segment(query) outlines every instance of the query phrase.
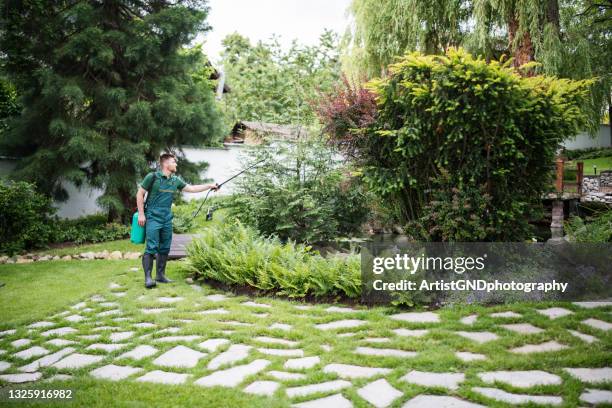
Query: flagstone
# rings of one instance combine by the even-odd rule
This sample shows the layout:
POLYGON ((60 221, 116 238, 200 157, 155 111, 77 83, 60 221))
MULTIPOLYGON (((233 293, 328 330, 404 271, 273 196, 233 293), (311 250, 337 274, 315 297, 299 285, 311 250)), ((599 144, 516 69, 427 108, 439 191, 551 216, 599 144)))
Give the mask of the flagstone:
POLYGON ((339 320, 327 323, 317 324, 314 327, 321 330, 330 330, 348 328, 352 328, 360 326, 366 324, 366 321, 351 319, 346 320, 339 320))
POLYGON ((182 329, 178 327, 169 327, 157 331, 157 333, 172 333, 174 334, 180 331, 182 329))
POLYGON ((256 374, 264 370, 270 363, 270 361, 262 359, 257 359, 247 364, 233 367, 223 370, 217 371, 211 374, 201 378, 195 381, 194 384, 208 387, 213 386, 219 386, 234 387, 241 383, 245 378, 251 375, 256 374))
POLYGON ((142 311, 141 312, 145 314, 158 314, 172 310, 171 308, 144 308, 140 310, 142 311))
POLYGON ((309 310, 313 309, 313 306, 311 305, 296 305, 295 308, 299 310, 309 310))
POLYGON ((394 320, 404 321, 414 323, 436 323, 440 321, 439 315, 433 312, 407 312, 405 313, 401 313, 388 316, 394 320))
POLYGON ((555 341, 549 341, 544 343, 536 344, 527 344, 523 346, 514 348, 509 350, 510 352, 522 354, 536 353, 545 352, 549 352, 562 350, 568 348, 568 346, 559 343, 555 341))
POLYGON ((117 297, 123 297, 128 293, 126 292, 113 292, 113 296, 114 295, 117 297))
POLYGON ((478 373, 479 378, 486 383, 492 384, 496 382, 502 382, 520 388, 527 388, 542 385, 558 385, 562 383, 561 377, 544 371, 536 370, 532 370, 528 371, 498 371, 478 373))
POLYGON ((579 306, 583 308, 587 308, 589 309, 603 307, 612 306, 612 301, 609 301, 604 300, 600 301, 591 301, 573 302, 573 304, 579 306))
POLYGON ((121 288, 121 285, 118 284, 114 282, 111 282, 109 285, 109 289, 117 289, 121 288))
POLYGON ((118 317, 116 318, 111 319, 116 322, 123 321, 128 321, 132 319, 128 317, 118 317))
POLYGON ((48 321, 41 321, 30 324, 26 327, 31 328, 42 328, 54 326, 56 325, 56 323, 48 321))
POLYGON ((612 329, 612 323, 610 323, 600 320, 592 318, 590 318, 580 322, 591 327, 597 329, 605 331, 608 331, 612 329))
POLYGON ((30 372, 36 371, 41 367, 48 367, 52 364, 58 361, 63 357, 77 350, 73 347, 66 347, 52 354, 47 355, 38 359, 34 361, 29 364, 22 366, 18 368, 19 371, 30 372))
POLYGON ((499 318, 517 318, 522 317, 522 315, 512 311, 507 311, 503 312, 500 312, 492 313, 491 312, 490 317, 499 318))
POLYGON ((256 381, 244 388, 244 392, 257 395, 271 396, 279 388, 280 384, 274 381, 256 381))
POLYGON ((16 331, 16 329, 9 329, 0 332, 0 336, 11 335, 15 333, 16 331))
POLYGON ((560 405, 564 402, 561 397, 555 396, 531 395, 510 393, 496 388, 474 387, 472 390, 482 395, 495 400, 512 404, 525 404, 531 402, 537 404, 560 405))
POLYGON ((271 305, 268 304, 258 303, 252 301, 249 301, 241 303, 241 305, 251 307, 258 307, 267 308, 271 308, 271 305))
POLYGON ((404 357, 414 357, 418 354, 413 351, 407 351, 395 349, 383 348, 361 347, 356 347, 354 351, 355 353, 363 355, 378 356, 404 357))
POLYGON ((109 331, 122 330, 122 328, 113 326, 100 326, 92 329, 93 332, 102 331, 109 331))
POLYGON ((116 351, 128 345, 126 344, 112 344, 98 343, 94 343, 85 348, 85 350, 97 350, 109 352, 116 351))
POLYGON ((5 354, 7 351, 3 349, 0 349, 0 355, 5 354))
POLYGON ((298 345, 298 342, 284 339, 265 336, 259 336, 254 338, 254 340, 265 343, 280 344, 285 345, 290 347, 294 347, 298 345))
POLYGON ((214 339, 209 339, 202 342, 198 345, 199 347, 204 349, 210 352, 214 352, 220 347, 226 344, 230 344, 230 340, 222 338, 212 338, 214 339))
POLYGON ((168 336, 159 338, 152 340, 155 342, 192 342, 201 339, 202 336, 196 335, 180 335, 178 336, 168 336))
POLYGON ((385 408, 392 404, 395 400, 403 395, 403 393, 392 386, 384 379, 379 379, 364 386, 357 390, 357 394, 364 399, 377 408, 385 408))
POLYGON ((336 363, 332 363, 325 366, 322 371, 326 373, 333 373, 344 379, 364 378, 368 378, 379 375, 385 375, 391 372, 392 370, 388 368, 369 367, 345 364, 336 363))
POLYGON ((320 363, 320 357, 316 356, 308 356, 310 357, 296 358, 287 360, 284 365, 284 369, 296 369, 298 370, 303 369, 307 369, 311 368, 320 363))
POLYGON ((139 360, 156 354, 159 350, 153 346, 147 345, 140 345, 132 350, 122 354, 117 358, 130 358, 135 360, 139 360))
POLYGON ((168 367, 183 367, 192 368, 196 366, 199 360, 207 355, 207 353, 203 353, 182 345, 178 345, 161 355, 153 361, 153 364, 168 367))
POLYGON ((133 327, 142 328, 150 328, 157 327, 157 325, 149 322, 139 322, 141 323, 137 323, 133 324, 133 327))
POLYGON ((134 333, 133 331, 128 331, 126 332, 119 332, 111 333, 109 336, 111 342, 117 342, 125 340, 129 338, 133 337, 134 333))
POLYGON ((433 408, 431 407, 440 408, 486 408, 486 406, 470 402, 453 397, 447 396, 427 395, 423 394, 415 397, 406 402, 401 408, 433 408))
POLYGON ((189 374, 182 374, 171 372, 167 372, 160 370, 151 371, 140 377, 136 378, 136 381, 143 382, 148 382, 168 384, 184 384, 191 375, 189 374))
POLYGON ((556 307, 550 307, 552 308, 542 309, 537 309, 536 311, 541 314, 550 318, 551 319, 555 319, 561 317, 563 317, 568 315, 575 314, 572 311, 564 308, 556 307))
POLYGON ((72 333, 78 332, 78 330, 71 327, 61 327, 59 328, 51 329, 41 333, 41 335, 46 337, 53 336, 61 336, 72 333))
POLYGON ((105 307, 112 307, 119 306, 118 302, 110 301, 108 302, 103 302, 99 303, 100 306, 105 307))
POLYGON ((304 354, 303 350, 299 349, 283 349, 263 348, 257 348, 257 351, 264 354, 277 356, 288 357, 302 357, 304 354))
POLYGON ((458 358, 465 362, 477 361, 486 360, 486 356, 482 354, 467 352, 461 352, 459 351, 454 354, 458 357, 458 358))
POLYGON ((198 312, 198 314, 206 315, 209 314, 228 314, 229 312, 228 310, 221 308, 217 308, 215 309, 211 309, 198 312))
POLYGON ((198 291, 202 291, 202 287, 198 285, 194 284, 191 284, 190 287, 192 287, 194 290, 198 291))
POLYGON ((612 381, 612 368, 608 367, 602 368, 564 368, 564 370, 581 381, 587 383, 591 383, 593 384, 612 381))
POLYGON ((520 334, 535 334, 543 332, 544 330, 538 327, 532 325, 528 323, 518 323, 516 324, 505 324, 500 326, 506 329, 520 334))
POLYGON ((32 373, 8 374, 0 375, 0 380, 6 381, 12 383, 20 383, 36 381, 42 377, 42 373, 38 372, 32 373))
POLYGON ((325 382, 301 386, 292 387, 286 388, 286 394, 291 398, 300 396, 304 396, 320 392, 326 392, 337 391, 351 386, 350 382, 343 380, 334 380, 325 382))
POLYGON ((335 394, 330 396, 317 399, 292 405, 292 407, 297 408, 331 408, 329 407, 338 408, 351 408, 353 407, 352 403, 341 394, 335 394))
POLYGON ((396 329, 392 330, 396 335, 404 337, 421 337, 429 333, 429 330, 425 329, 417 329, 411 330, 413 329, 398 328, 400 329, 396 329))
POLYGON ((269 371, 267 374, 271 376, 276 379, 283 381, 299 380, 307 378, 305 374, 298 373, 294 373, 282 371, 269 371))
POLYGON ((181 297, 159 297, 158 296, 157 301, 164 303, 174 303, 182 301, 185 298, 181 297))
POLYGON ((213 370, 218 368, 224 365, 234 363, 242 360, 248 357, 249 353, 252 348, 252 346, 240 344, 234 344, 229 347, 226 351, 220 354, 215 357, 208 363, 207 368, 213 370))
POLYGON ((477 313, 472 315, 469 315, 464 317, 460 319, 460 322, 463 324, 469 325, 473 325, 476 321, 478 317, 477 313))
POLYGON ((36 357, 48 354, 50 353, 50 351, 42 347, 38 346, 34 346, 27 349, 21 351, 14 354, 14 358, 15 357, 22 359, 29 359, 33 357, 36 357))
POLYGON ((222 294, 211 294, 213 295, 208 295, 204 297, 210 301, 217 302, 223 301, 228 299, 228 297, 226 295, 222 294))
POLYGON ((119 314, 121 313, 119 309, 112 309, 103 312, 97 313, 97 316, 102 317, 119 314))
POLYGON ((573 330, 567 330, 574 336, 579 338, 585 342, 589 344, 599 340, 596 337, 586 334, 573 330))
POLYGON ((92 376, 99 379, 103 379, 115 381, 124 379, 132 375, 143 371, 143 369, 141 368, 125 366, 120 366, 111 364, 104 366, 100 367, 91 371, 90 374, 92 376))
POLYGON ((86 307, 87 303, 85 302, 80 302, 72 306, 71 307, 71 308, 76 309, 81 309, 85 307, 86 307))
POLYGON ((499 337, 497 334, 490 332, 485 331, 481 332, 475 332, 457 331, 453 332, 463 337, 481 344, 491 341, 497 340, 499 337))
POLYGON ((325 309, 328 312, 348 313, 352 313, 359 312, 359 310, 356 310, 351 308, 345 307, 331 306, 325 309))
POLYGON ((263 313, 252 313, 252 315, 258 318, 264 318, 269 316, 269 313, 261 312, 263 313))
POLYGON ((457 389, 461 383, 465 380, 465 374, 461 373, 451 373, 425 372, 413 370, 399 379, 402 381, 428 387, 441 387, 453 390, 457 389))
POLYGON ((11 363, 3 361, 0 361, 0 372, 3 371, 4 371, 10 367, 11 365, 11 363))
POLYGON ((95 355, 91 355, 78 353, 74 353, 56 362, 51 366, 60 369, 67 369, 80 368, 89 365, 94 364, 102 360, 105 356, 95 355))
POLYGON ((69 340, 57 338, 45 342, 45 343, 60 347, 63 346, 77 343, 77 342, 70 340, 69 340))
POLYGON ((30 344, 33 341, 30 339, 23 338, 10 342, 11 346, 15 348, 20 348, 30 344))
POLYGON ((292 327, 291 325, 282 323, 275 323, 270 326, 270 329, 279 329, 285 331, 289 331, 292 327))
POLYGON ((346 333, 338 334, 337 337, 354 337, 357 333, 352 332, 348 332, 346 333))
POLYGON ((580 396, 580 401, 590 404, 594 405, 605 404, 612 404, 612 391, 604 390, 586 389, 580 396))

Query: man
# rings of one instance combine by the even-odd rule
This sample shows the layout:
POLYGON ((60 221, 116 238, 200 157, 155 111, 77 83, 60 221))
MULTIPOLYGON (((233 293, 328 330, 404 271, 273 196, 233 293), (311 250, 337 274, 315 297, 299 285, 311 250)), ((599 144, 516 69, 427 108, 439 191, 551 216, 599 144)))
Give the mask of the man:
POLYGON ((140 184, 136 197, 138 210, 138 225, 145 226, 146 246, 142 259, 142 263, 145 274, 145 288, 151 288, 156 286, 156 281, 162 283, 169 283, 174 281, 164 277, 165 269, 172 238, 172 221, 173 217, 171 208, 175 191, 195 193, 205 191, 209 189, 216 191, 221 187, 217 184, 188 185, 182 179, 175 175, 177 166, 176 156, 166 152, 160 156, 160 170, 147 174, 140 184), (154 255, 157 255, 156 272, 155 281, 151 277, 154 255), (148 194, 145 207, 144 198, 145 190, 148 194))

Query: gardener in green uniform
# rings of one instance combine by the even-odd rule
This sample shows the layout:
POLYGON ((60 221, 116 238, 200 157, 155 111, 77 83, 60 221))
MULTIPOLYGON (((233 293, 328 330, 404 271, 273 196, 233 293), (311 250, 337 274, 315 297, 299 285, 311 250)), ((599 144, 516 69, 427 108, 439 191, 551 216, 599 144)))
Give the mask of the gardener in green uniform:
POLYGON ((215 191, 219 188, 218 184, 187 185, 180 177, 175 175, 177 166, 176 156, 170 153, 165 153, 160 156, 160 170, 147 174, 140 184, 137 194, 138 224, 145 227, 146 241, 146 246, 142 261, 145 274, 145 288, 155 287, 156 282, 168 283, 173 281, 165 277, 164 273, 172 238, 172 222, 173 216, 171 210, 174 193, 178 191, 195 193, 205 191, 209 189, 215 191), (157 256, 155 281, 151 277, 154 255, 157 256), (148 194, 146 202, 144 204, 144 196, 146 190, 148 194))

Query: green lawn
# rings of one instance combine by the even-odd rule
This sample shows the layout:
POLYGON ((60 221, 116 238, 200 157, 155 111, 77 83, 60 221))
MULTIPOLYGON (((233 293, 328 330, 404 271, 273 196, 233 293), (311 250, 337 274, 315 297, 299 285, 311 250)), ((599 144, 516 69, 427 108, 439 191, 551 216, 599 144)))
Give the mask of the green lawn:
MULTIPOLYGON (((403 395, 390 406, 397 408, 416 395, 425 394, 450 395, 492 407, 506 407, 510 405, 486 398, 474 391, 473 386, 492 387, 476 377, 479 372, 501 370, 543 370, 563 378, 562 385, 539 386, 526 390, 502 384, 494 385, 509 392, 562 396, 565 408, 579 406, 579 396, 587 388, 612 390, 612 383, 589 386, 565 373, 562 367, 605 367, 611 364, 612 333, 592 328, 580 322, 590 317, 609 322, 611 308, 585 309, 569 303, 514 304, 489 307, 463 305, 437 310, 440 323, 411 323, 390 319, 388 315, 401 312, 393 307, 358 308, 352 313, 325 311, 329 304, 318 304, 307 310, 295 308, 299 303, 277 298, 263 297, 252 299, 227 293, 227 299, 215 303, 204 296, 218 292, 205 285, 199 291, 185 283, 180 261, 169 261, 168 276, 176 282, 146 291, 139 260, 93 261, 56 261, 25 264, 0 265, 0 306, 3 315, 0 331, 15 328, 17 332, 0 338, 0 349, 10 351, 0 357, 13 365, 1 374, 17 373, 15 368, 28 362, 12 356, 12 340, 31 337, 32 344, 57 349, 45 344, 48 339, 40 334, 45 328, 28 333, 27 324, 43 320, 56 323, 56 327, 71 326, 80 332, 61 337, 77 341, 74 347, 80 352, 105 356, 103 360, 91 366, 69 371, 48 367, 40 369, 45 378, 60 372, 73 375, 73 380, 16 384, 10 387, 71 388, 75 390, 75 406, 84 407, 183 407, 282 407, 330 395, 334 392, 291 398, 285 394, 286 388, 339 379, 335 374, 323 372, 322 368, 331 362, 392 369, 384 378, 403 395), (142 344, 153 345, 165 352, 178 344, 197 350, 199 342, 208 338, 227 338, 234 344, 246 344, 254 347, 245 361, 264 358, 271 363, 263 372, 248 377, 236 388, 198 386, 192 382, 211 373, 206 366, 223 348, 206 356, 193 368, 160 368, 166 371, 192 374, 185 385, 172 385, 141 383, 133 380, 146 372, 161 369, 152 362, 160 353, 142 360, 116 359, 120 354, 142 344), (242 393, 243 388, 255 380, 271 380, 268 371, 291 371, 282 367, 287 357, 265 355, 255 347, 284 348, 288 346, 257 343, 256 336, 270 336, 298 342, 305 356, 321 356, 320 365, 300 371, 306 378, 284 382, 271 398, 242 393), (420 386, 399 379, 411 370, 465 373, 466 379, 457 390, 420 386), (109 352, 84 350, 88 345, 97 342, 108 343, 109 331, 95 332, 98 325, 114 326, 136 332, 125 349, 109 352), (142 368, 143 372, 117 382, 93 379, 88 372, 109 363, 142 368), (554 340, 569 347, 565 350, 524 355, 508 352, 510 348, 554 340), (366 356, 354 353, 358 346, 416 351, 418 356, 409 358, 366 356), (359 319, 366 323, 357 328, 325 331, 316 329, 314 325, 344 319, 359 319), (453 333, 460 331, 491 331, 500 338, 482 345, 453 333), (529 323, 545 330, 539 334, 520 335, 499 326, 507 323, 529 323), (555 305, 571 310, 573 314, 552 320, 536 312, 536 308, 544 308, 555 305), (199 335, 202 339, 185 343, 156 343, 151 340, 168 335, 199 335), (453 355, 458 350, 486 355, 485 361, 464 362, 453 355), (423 337, 402 337, 391 331, 398 328, 430 330, 423 337), (96 314, 116 307, 131 321, 114 321, 115 315, 101 317, 96 314), (60 316, 50 317, 63 311, 82 314, 86 319, 79 322, 67 322, 60 316), (588 344, 569 333, 568 328, 597 337, 598 341, 588 344), (514 318, 494 318, 490 313, 510 310, 522 315, 514 318), (141 308, 168 307, 169 311, 158 314, 144 314, 141 308), (478 320, 471 327, 461 323, 460 318, 477 313, 478 320), (96 293, 119 305, 103 305, 90 299, 96 293), (184 298, 180 302, 168 304, 158 301, 159 296, 184 298), (82 340, 77 335, 103 333, 100 340, 82 340), (70 308, 78 302, 85 302, 92 311, 84 312, 70 308), (201 314, 197 312, 223 307, 228 314, 201 314), (157 328, 133 328, 135 322, 157 323, 157 328), (241 304, 248 300, 270 305, 256 308, 241 304), (292 325, 289 331, 271 327, 275 322, 292 325), (177 327, 180 331, 176 334, 161 333, 159 329, 177 327), (370 343, 365 338, 389 338, 387 343, 370 343), (252 325, 234 326, 222 322, 232 320, 252 325), (354 333, 353 337, 340 337, 341 333, 354 333), (121 288, 109 288, 111 282, 119 284, 121 288), (177 319, 189 319, 193 322, 182 322, 177 319)), ((379 377, 349 379, 351 386, 339 391, 357 407, 370 407, 356 391, 379 377)), ((61 403, 46 402, 44 406, 66 406, 61 403)), ((24 403, 18 406, 36 406, 24 403)))
MULTIPOLYGON (((596 166, 598 175, 602 171, 608 170, 612 170, 612 155, 607 157, 602 157, 594 159, 587 159, 581 160, 584 164, 584 175, 594 175, 594 170, 593 166, 596 166)), ((565 167, 575 169, 577 161, 569 161, 565 163, 565 167)))

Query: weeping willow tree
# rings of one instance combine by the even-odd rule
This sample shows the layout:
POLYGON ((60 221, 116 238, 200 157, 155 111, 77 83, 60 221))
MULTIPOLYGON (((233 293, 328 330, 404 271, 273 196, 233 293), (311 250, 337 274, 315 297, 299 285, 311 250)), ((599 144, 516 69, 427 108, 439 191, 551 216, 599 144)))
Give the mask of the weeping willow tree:
POLYGON ((610 115, 612 78, 612 1, 599 2, 591 0, 436 0, 430 1, 408 0, 352 0, 349 10, 354 20, 344 36, 343 70, 351 77, 364 77, 385 76, 387 66, 395 61, 396 57, 412 51, 418 51, 428 54, 442 54, 451 46, 463 46, 472 53, 489 59, 512 58, 514 67, 522 66, 525 75, 545 74, 574 79, 596 78, 591 91, 588 130, 593 133, 599 128, 602 118, 610 115))

